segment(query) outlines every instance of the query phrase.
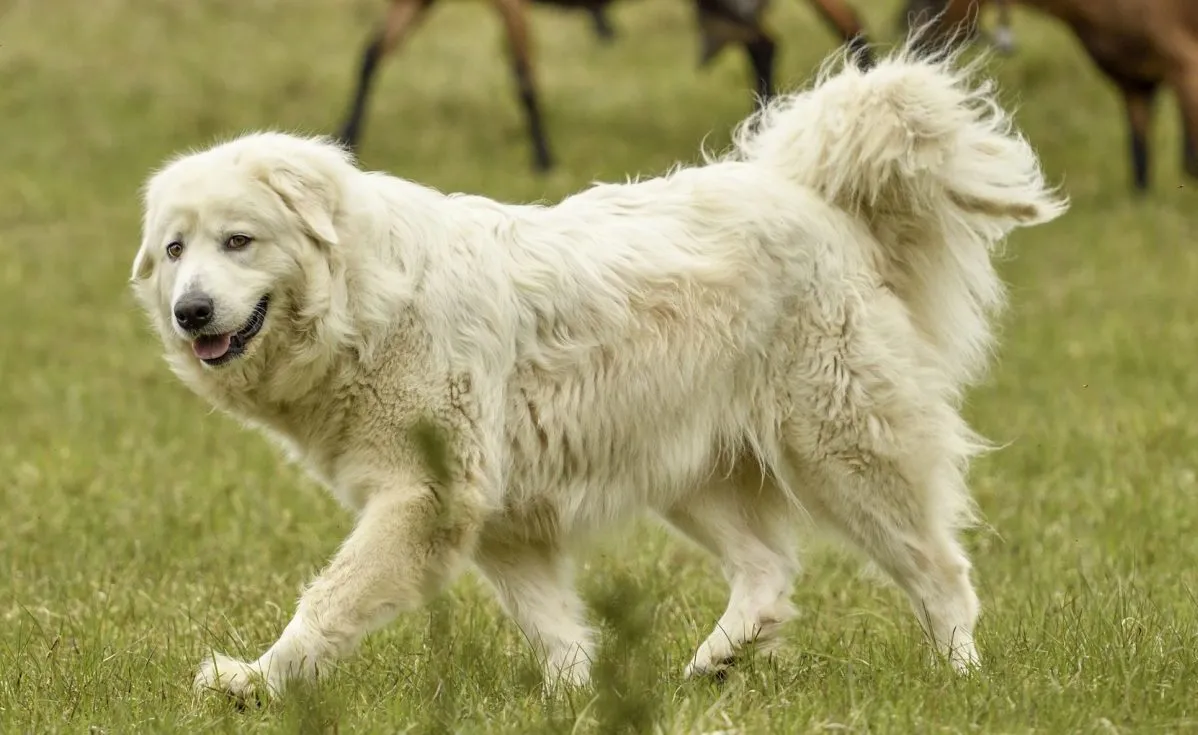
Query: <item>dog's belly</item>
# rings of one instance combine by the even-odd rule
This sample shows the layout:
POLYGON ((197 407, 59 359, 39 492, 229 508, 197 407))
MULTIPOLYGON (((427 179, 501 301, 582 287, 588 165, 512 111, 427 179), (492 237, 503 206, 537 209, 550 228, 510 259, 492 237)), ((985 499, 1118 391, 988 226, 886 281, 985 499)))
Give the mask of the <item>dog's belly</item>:
POLYGON ((539 527, 528 532, 540 536, 581 534, 624 522, 644 510, 669 508, 713 471, 722 453, 721 439, 699 432, 676 432, 649 445, 635 446, 629 438, 600 438, 608 447, 577 448, 573 445, 550 448, 513 466, 506 500, 511 522, 526 519, 532 512, 539 527))
POLYGON ((715 473, 728 470, 768 413, 771 400, 761 401, 762 391, 746 391, 752 382, 732 371, 714 370, 702 380, 687 383, 677 371, 659 370, 635 384, 607 381, 544 385, 538 390, 522 389, 513 400, 509 415, 509 457, 505 498, 512 523, 531 513, 539 529, 551 520, 552 531, 568 536, 620 523, 645 510, 666 510, 715 473), (665 374, 664 382, 647 379, 665 374))

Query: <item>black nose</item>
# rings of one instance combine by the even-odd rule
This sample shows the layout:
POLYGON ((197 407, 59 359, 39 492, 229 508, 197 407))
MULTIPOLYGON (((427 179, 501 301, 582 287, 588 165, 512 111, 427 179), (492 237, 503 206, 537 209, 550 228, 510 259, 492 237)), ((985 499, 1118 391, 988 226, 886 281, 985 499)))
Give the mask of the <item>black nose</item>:
POLYGON ((212 320, 214 308, 212 299, 205 294, 189 293, 182 296, 174 307, 174 313, 176 320, 180 327, 186 330, 193 331, 201 329, 212 320))

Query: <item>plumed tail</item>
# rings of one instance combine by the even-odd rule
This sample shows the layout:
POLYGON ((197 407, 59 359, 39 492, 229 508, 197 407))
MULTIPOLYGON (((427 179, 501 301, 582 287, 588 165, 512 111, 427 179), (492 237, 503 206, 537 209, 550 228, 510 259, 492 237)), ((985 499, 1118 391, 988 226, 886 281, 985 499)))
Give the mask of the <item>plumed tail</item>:
POLYGON ((993 250, 1013 228, 1051 221, 1066 211, 1069 202, 1047 186, 1036 154, 997 103, 991 81, 974 82, 976 64, 958 67, 953 52, 919 56, 907 45, 864 72, 836 56, 823 66, 812 89, 776 98, 736 131, 734 157, 768 166, 797 183, 812 188, 836 206, 862 218, 880 245, 880 276, 906 304, 917 327, 935 347, 947 377, 957 389, 977 379, 986 366, 991 344, 990 317, 1003 305, 1006 292, 990 261, 993 250))

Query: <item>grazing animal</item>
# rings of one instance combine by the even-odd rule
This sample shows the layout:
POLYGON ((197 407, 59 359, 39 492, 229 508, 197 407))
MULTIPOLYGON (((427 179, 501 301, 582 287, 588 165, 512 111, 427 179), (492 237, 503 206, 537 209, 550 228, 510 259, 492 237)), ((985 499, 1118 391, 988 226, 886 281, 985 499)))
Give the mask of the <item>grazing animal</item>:
MULTIPOLYGON (((761 19, 767 0, 694 0, 702 39, 700 67, 707 65, 728 43, 740 43, 745 50, 753 69, 758 101, 772 95, 776 42, 762 26, 761 19)), ((381 60, 392 51, 426 14, 435 0, 390 0, 383 23, 363 51, 350 107, 338 135, 339 140, 352 151, 356 151, 360 140, 369 94, 381 60)), ((551 169, 554 163, 546 135, 533 69, 528 19, 529 0, 493 0, 505 27, 514 74, 532 148, 532 169, 543 172, 551 169)), ((824 17, 845 39, 861 64, 868 66, 872 59, 861 21, 845 0, 810 0, 824 17)), ((538 3, 590 10, 601 36, 605 25, 610 32, 605 13, 612 0, 534 0, 538 3)))
MULTIPOLYGON (((1181 111, 1183 136, 1182 167, 1189 176, 1198 178, 1198 3, 1193 0, 1017 0, 1023 5, 1043 12, 1067 24, 1097 66, 1121 92, 1126 110, 1133 188, 1143 193, 1150 188, 1150 158, 1149 141, 1155 99, 1161 86, 1165 85, 1176 93, 1181 111)), ((939 14, 930 26, 929 40, 968 37, 972 32, 981 0, 931 0, 932 9, 939 14)), ((910 0, 908 15, 929 4, 928 0, 910 0)))
POLYGON ((585 684, 595 639, 570 576, 571 556, 585 538, 650 512, 721 559, 731 591, 726 611, 686 668, 688 675, 719 673, 754 643, 774 645, 792 610, 796 532, 809 519, 834 529, 885 570, 905 593, 935 648, 959 671, 979 663, 972 635, 979 605, 958 531, 974 515, 965 479, 969 458, 985 447, 958 412, 964 390, 983 374, 993 345, 991 323, 1005 298, 990 252, 1014 228, 1050 221, 1068 204, 1045 184, 1037 156, 971 69, 898 51, 870 71, 826 65, 814 88, 777 98, 739 127, 731 153, 648 180, 593 186, 551 206, 504 204, 481 196, 449 195, 382 172, 365 172, 334 142, 275 133, 253 133, 168 162, 145 185, 143 239, 132 266, 132 285, 178 378, 209 403, 272 437, 357 516, 355 527, 322 573, 303 590, 294 616, 274 644, 253 663, 218 655, 203 662, 194 685, 243 697, 280 691, 350 653, 365 633, 431 599, 469 563, 484 575, 532 645, 549 683, 585 684), (445 451, 422 449, 439 433, 445 451))

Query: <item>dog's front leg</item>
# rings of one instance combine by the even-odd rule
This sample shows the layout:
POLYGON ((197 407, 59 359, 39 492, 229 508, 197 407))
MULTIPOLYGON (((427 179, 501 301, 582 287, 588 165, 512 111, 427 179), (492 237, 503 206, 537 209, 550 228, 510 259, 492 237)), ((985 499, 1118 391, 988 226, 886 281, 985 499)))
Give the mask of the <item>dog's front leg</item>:
POLYGON ((355 528, 328 566, 302 595, 295 614, 275 644, 255 662, 243 662, 219 654, 204 662, 195 680, 196 689, 223 691, 243 701, 261 688, 277 696, 291 679, 314 679, 320 668, 352 650, 363 635, 389 621, 402 610, 416 608, 446 585, 471 550, 481 523, 480 505, 457 493, 450 503, 442 491, 426 486, 419 490, 390 490, 377 493, 365 504, 355 528))

